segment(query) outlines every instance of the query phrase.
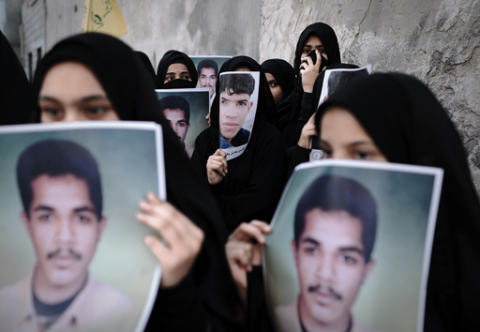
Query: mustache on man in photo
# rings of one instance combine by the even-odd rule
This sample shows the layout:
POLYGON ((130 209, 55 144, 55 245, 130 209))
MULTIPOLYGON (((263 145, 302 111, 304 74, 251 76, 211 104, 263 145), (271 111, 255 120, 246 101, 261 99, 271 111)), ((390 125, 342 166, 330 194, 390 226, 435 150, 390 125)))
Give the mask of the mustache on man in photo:
POLYGON ((55 258, 61 255, 65 256, 69 256, 75 260, 77 260, 78 261, 82 259, 82 255, 79 253, 70 248, 67 250, 61 249, 63 248, 58 248, 58 249, 52 252, 47 254, 47 259, 50 260, 55 258))
POLYGON ((342 295, 336 292, 332 287, 320 284, 318 284, 313 286, 309 286, 308 289, 309 293, 321 292, 321 293, 329 296, 338 301, 342 301, 343 299, 342 295))

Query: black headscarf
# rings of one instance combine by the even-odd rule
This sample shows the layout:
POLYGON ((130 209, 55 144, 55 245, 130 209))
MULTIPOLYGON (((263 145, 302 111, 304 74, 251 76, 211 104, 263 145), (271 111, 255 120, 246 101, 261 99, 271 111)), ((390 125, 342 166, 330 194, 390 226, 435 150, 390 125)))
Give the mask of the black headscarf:
POLYGON ((156 80, 156 76, 155 71, 151 62, 150 61, 150 60, 146 54, 140 51, 134 51, 135 53, 138 57, 141 62, 144 66, 147 71, 149 76, 151 77, 153 81, 155 86, 157 85, 156 80))
POLYGON ((334 93, 318 110, 316 122, 318 131, 323 113, 333 106, 340 106, 350 111, 372 138, 377 146, 390 162, 439 167, 444 170, 444 176, 431 259, 428 283, 425 325, 425 331, 453 331, 480 330, 480 317, 478 313, 478 300, 480 296, 480 205, 471 179, 464 148, 457 132, 449 117, 435 97, 425 85, 415 78, 401 74, 376 74, 366 77, 361 77, 346 84, 334 93))
POLYGON ((24 70, 20 62, 10 44, 1 31, 0 32, 0 120, 0 125, 24 124, 29 122, 31 116, 34 112, 36 103, 33 97, 30 83, 29 83, 24 70))
MULTIPOLYGON (((302 81, 302 79, 299 75, 303 47, 307 40, 312 35, 316 35, 322 42, 328 57, 327 65, 337 64, 341 63, 341 59, 338 41, 334 30, 329 25, 319 22, 308 26, 301 34, 296 46, 294 64, 294 68, 296 76, 294 85, 294 89, 289 98, 291 99, 292 109, 289 122, 284 131, 287 141, 287 146, 294 146, 297 144, 304 122, 298 123, 300 115, 302 111, 302 104, 304 96, 302 81)), ((308 119, 316 108, 307 112, 301 117, 308 119)), ((308 104, 310 105, 311 100, 308 100, 308 104)))
POLYGON ((201 329, 206 330, 208 324, 215 331, 242 331, 235 319, 236 296, 233 283, 224 252, 224 245, 227 234, 223 220, 214 200, 204 183, 195 173, 185 152, 160 109, 153 85, 145 69, 131 48, 116 38, 107 35, 94 33, 85 33, 65 39, 57 44, 44 58, 38 66, 34 80, 34 93, 38 96, 44 78, 49 69, 56 64, 66 61, 74 61, 84 64, 93 72, 104 89, 116 112, 122 120, 154 121, 162 125, 167 195, 167 199, 204 231, 205 237, 202 249, 189 275, 177 286, 171 289, 160 289, 146 329, 154 331, 160 330, 169 331, 201 329))
MULTIPOLYGON (((241 222, 254 219, 269 220, 272 216, 282 190, 285 172, 285 153, 283 139, 280 132, 277 128, 278 124, 274 101, 262 68, 256 61, 246 56, 237 56, 225 62, 220 69, 220 73, 236 70, 241 67, 246 67, 253 71, 260 71, 259 97, 252 135, 247 147, 241 156, 228 161, 228 173, 220 183, 213 186, 209 185, 217 199, 221 208, 229 230, 231 231, 241 222)), ((207 183, 206 166, 208 158, 219 148, 219 99, 220 93, 217 93, 213 102, 210 114, 211 120, 211 126, 204 131, 197 137, 192 162, 207 183)), ((216 81, 216 91, 220 91, 220 80, 216 81)))
POLYGON ((190 88, 195 88, 197 84, 198 80, 198 74, 195 66, 193 62, 189 56, 182 52, 171 50, 166 52, 160 61, 157 70, 157 87, 160 89, 190 88), (179 79, 170 82, 164 83, 166 74, 170 64, 180 63, 183 64, 187 67, 189 73, 192 80, 191 82, 187 80, 179 79))
POLYGON ((289 97, 294 87, 294 83, 295 73, 292 66, 286 61, 282 59, 269 59, 262 63, 262 67, 265 73, 269 73, 273 75, 280 86, 282 90, 283 94, 282 98, 276 106, 278 116, 279 126, 282 129, 289 120, 292 105, 291 101, 289 97))
POLYGON ((338 41, 334 30, 328 25, 324 23, 319 22, 310 25, 302 32, 297 43, 295 54, 294 67, 295 73, 298 77, 300 73, 300 68, 303 47, 306 42, 311 35, 316 35, 321 41, 324 47, 328 57, 328 64, 332 64, 341 63, 341 59, 338 41))

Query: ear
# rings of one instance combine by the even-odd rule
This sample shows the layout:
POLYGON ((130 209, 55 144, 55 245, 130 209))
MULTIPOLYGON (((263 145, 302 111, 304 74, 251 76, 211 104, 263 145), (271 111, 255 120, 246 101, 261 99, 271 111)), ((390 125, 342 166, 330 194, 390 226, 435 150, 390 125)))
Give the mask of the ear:
POLYGON ((33 239, 33 233, 32 229, 31 222, 28 217, 25 211, 23 209, 20 214, 20 217, 25 228, 26 228, 27 232, 29 235, 29 237, 33 239))
POLYGON ((253 102, 251 101, 250 100, 248 108, 248 113, 253 105, 253 102))
POLYGON ((98 220, 97 237, 97 243, 100 240, 104 230, 107 223, 107 218, 104 216, 103 215, 99 222, 98 220))
POLYGON ((291 248, 294 258, 295 262, 295 266, 297 267, 298 270, 299 261, 298 263, 298 249, 297 247, 294 239, 292 239, 291 242, 291 248))
POLYGON ((365 266, 363 275, 362 280, 362 285, 368 277, 372 271, 376 264, 376 261, 372 258, 370 258, 370 260, 365 266))

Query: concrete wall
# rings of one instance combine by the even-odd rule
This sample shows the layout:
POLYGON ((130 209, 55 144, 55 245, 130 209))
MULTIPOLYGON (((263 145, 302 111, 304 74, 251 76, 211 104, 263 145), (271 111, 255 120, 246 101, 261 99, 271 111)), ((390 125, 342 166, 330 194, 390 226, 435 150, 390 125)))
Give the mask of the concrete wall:
POLYGON ((376 72, 399 71, 415 75, 424 81, 434 92, 444 106, 459 130, 469 156, 470 165, 477 191, 480 191, 480 11, 480 0, 402 0, 341 0, 319 1, 297 0, 265 0, 262 7, 262 20, 260 46, 260 60, 264 60, 273 57, 281 57, 293 63, 295 46, 301 31, 309 24, 320 21, 330 24, 336 31, 341 47, 343 62, 364 65, 372 63, 376 72))
POLYGON ((84 10, 85 0, 44 0, 46 3, 47 12, 46 21, 46 31, 48 32, 46 36, 46 44, 47 50, 51 49, 58 41, 74 34, 81 32, 81 28, 84 10))
POLYGON ((155 68, 164 53, 171 49, 176 49, 191 55, 204 55, 208 54, 221 55, 238 55, 245 54, 258 59, 259 55, 260 7, 260 1, 252 0, 225 1, 219 0, 186 0, 182 1, 172 0, 147 0, 139 1, 117 0, 126 20, 128 32, 122 39, 135 49, 145 52, 154 63, 155 68))
POLYGON ((31 79, 30 74, 35 72, 36 65, 39 60, 38 51, 39 49, 42 57, 45 53, 46 47, 46 11, 45 0, 38 0, 34 2, 30 1, 23 2, 22 9, 23 42, 23 51, 22 58, 25 70, 29 79, 31 79), (29 56, 31 54, 32 67, 30 71, 29 56))
POLYGON ((9 41, 12 47, 20 58, 20 45, 19 24, 21 21, 21 14, 22 0, 0 0, 0 29, 9 41))

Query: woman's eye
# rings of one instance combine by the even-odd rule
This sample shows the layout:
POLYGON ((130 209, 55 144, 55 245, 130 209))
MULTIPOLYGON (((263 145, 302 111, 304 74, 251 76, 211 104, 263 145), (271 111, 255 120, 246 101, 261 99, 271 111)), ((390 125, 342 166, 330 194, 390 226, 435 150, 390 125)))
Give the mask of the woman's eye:
POLYGON ((105 112, 105 109, 102 107, 91 107, 87 108, 87 113, 93 115, 99 115, 105 112))
POLYGON ((325 159, 333 157, 332 156, 332 151, 328 149, 322 149, 323 153, 323 157, 321 158, 325 159))
POLYGON ((308 49, 303 49, 302 52, 302 54, 306 54, 310 53, 310 49, 306 48, 308 49))
POLYGON ((272 88, 277 87, 278 86, 277 82, 271 82, 270 85, 272 88))
POLYGON ((44 107, 43 112, 48 114, 49 115, 53 117, 58 117, 62 115, 62 110, 55 108, 45 108, 44 107))
POLYGON ((357 151, 355 154, 355 158, 358 159, 366 159, 370 158, 371 154, 367 152, 361 151, 357 151))

